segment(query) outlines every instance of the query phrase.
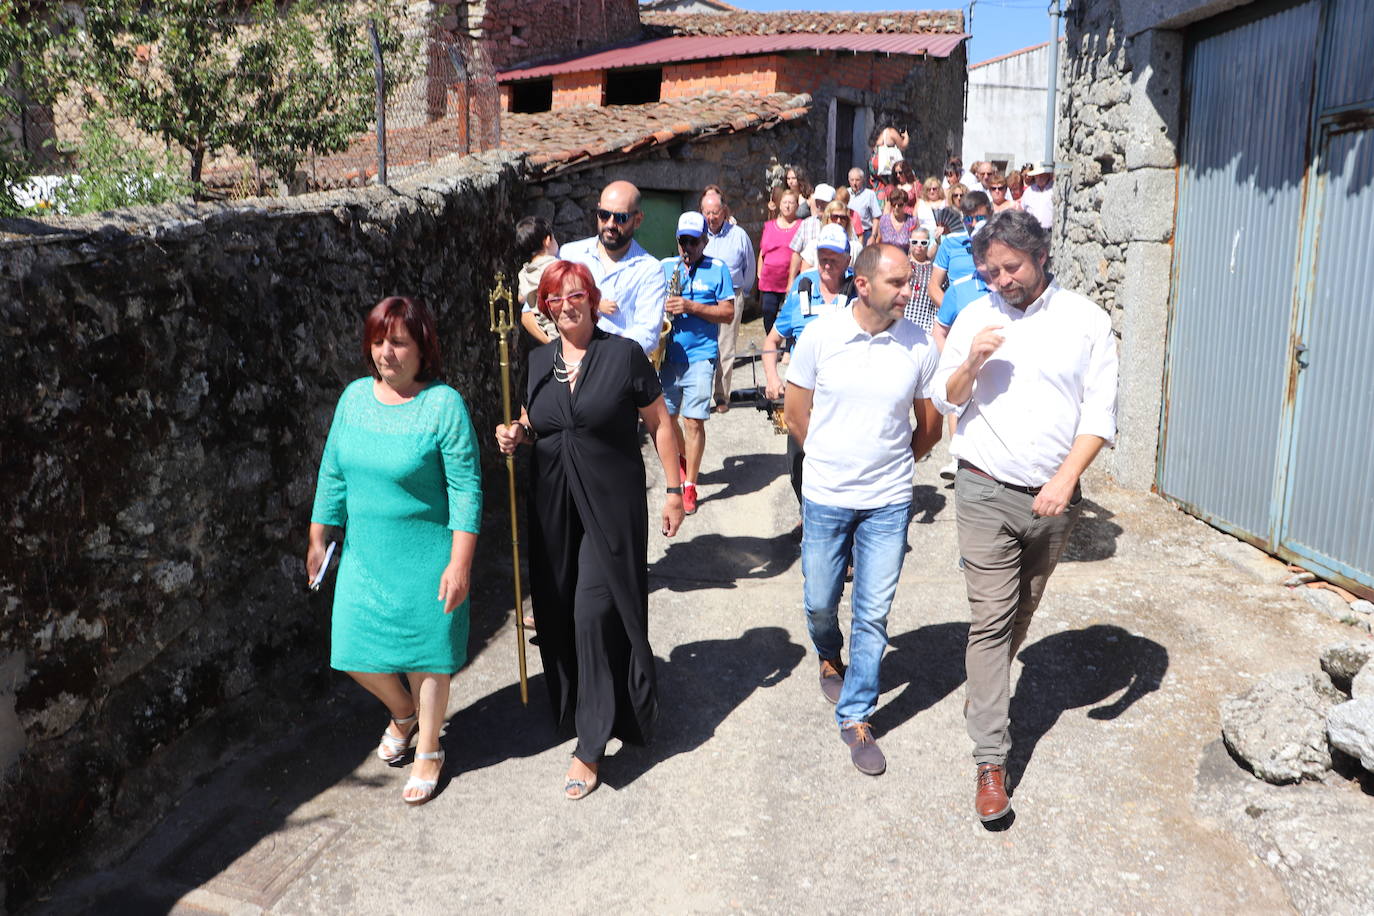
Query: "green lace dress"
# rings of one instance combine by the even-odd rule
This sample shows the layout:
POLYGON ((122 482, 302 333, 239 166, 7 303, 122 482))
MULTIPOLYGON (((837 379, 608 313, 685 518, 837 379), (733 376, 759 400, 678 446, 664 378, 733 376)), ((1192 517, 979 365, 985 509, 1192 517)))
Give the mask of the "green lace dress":
POLYGON ((407 403, 387 406, 376 399, 370 376, 350 383, 338 402, 320 465, 312 522, 346 528, 333 605, 331 667, 342 671, 454 673, 466 662, 470 604, 466 600, 448 616, 437 598, 440 578, 449 561, 453 531, 478 532, 482 505, 480 469, 475 436, 463 398, 449 386, 434 382, 407 403))

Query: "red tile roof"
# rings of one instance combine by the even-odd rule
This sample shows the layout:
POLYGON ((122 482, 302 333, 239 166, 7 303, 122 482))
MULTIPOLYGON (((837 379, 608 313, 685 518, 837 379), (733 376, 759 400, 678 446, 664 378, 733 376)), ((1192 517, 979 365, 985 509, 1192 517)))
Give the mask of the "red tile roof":
POLYGON ((663 38, 595 53, 552 64, 517 67, 497 73, 498 82, 506 82, 547 77, 559 74, 648 66, 671 62, 706 60, 795 51, 816 51, 825 50, 948 57, 968 35, 961 33, 806 33, 717 36, 696 35, 663 38))
POLYGON ((964 29, 963 14, 960 10, 914 11, 827 12, 796 10, 772 12, 702 13, 641 12, 641 23, 652 33, 663 35, 773 35, 798 33, 823 34, 961 33, 964 29))
POLYGON ((531 114, 503 114, 501 125, 501 148, 530 153, 526 164, 532 174, 547 174, 599 158, 633 154, 683 140, 769 128, 808 115, 812 103, 809 95, 711 92, 697 97, 635 106, 584 107, 531 114))

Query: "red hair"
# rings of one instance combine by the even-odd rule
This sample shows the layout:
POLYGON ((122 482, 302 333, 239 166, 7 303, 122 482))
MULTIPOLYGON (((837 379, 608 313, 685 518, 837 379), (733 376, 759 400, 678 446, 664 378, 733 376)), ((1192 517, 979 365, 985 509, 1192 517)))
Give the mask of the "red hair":
POLYGON ((563 260, 558 260, 546 268, 542 275, 537 291, 537 309, 547 318, 552 318, 547 301, 547 297, 561 295, 565 281, 570 275, 581 282, 588 295, 594 317, 601 300, 601 294, 589 269, 584 264, 563 260))
POLYGON ((391 296, 383 299, 370 311, 364 322, 362 338, 362 352, 364 363, 374 378, 381 379, 371 354, 371 345, 389 335, 398 322, 403 325, 417 344, 421 359, 416 381, 428 381, 438 376, 442 366, 436 323, 433 314, 421 301, 401 296, 391 296))

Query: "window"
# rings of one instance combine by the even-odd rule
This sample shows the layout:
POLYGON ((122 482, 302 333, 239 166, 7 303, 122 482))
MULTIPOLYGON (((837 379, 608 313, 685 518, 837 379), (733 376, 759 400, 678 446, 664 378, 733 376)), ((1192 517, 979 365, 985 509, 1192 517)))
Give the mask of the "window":
POLYGON ((648 68, 646 69, 620 70, 607 71, 605 78, 604 105, 637 105, 661 101, 662 68, 648 68))
POLYGON ((516 82, 511 84, 511 113, 533 113, 549 111, 552 107, 553 91, 553 81, 551 78, 516 82))

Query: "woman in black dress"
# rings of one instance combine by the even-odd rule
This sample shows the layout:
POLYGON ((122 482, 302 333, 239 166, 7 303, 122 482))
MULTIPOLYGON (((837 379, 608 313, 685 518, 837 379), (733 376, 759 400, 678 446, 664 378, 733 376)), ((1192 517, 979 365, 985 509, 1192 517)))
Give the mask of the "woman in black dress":
POLYGON ((655 444, 668 486, 661 519, 663 533, 674 536, 684 516, 677 446, 657 376, 638 343, 597 330, 595 323, 600 294, 587 267, 560 260, 545 270, 537 294, 537 307, 556 322, 560 336, 530 353, 526 398, 519 422, 496 428, 497 445, 508 455, 521 443, 534 443, 529 499, 531 596, 544 670, 558 727, 565 728, 571 716, 578 740, 564 786, 565 797, 576 801, 596 788, 598 765, 611 736, 639 745, 649 741, 657 711, 653 655, 647 638, 647 499, 638 428, 641 417, 655 444))

